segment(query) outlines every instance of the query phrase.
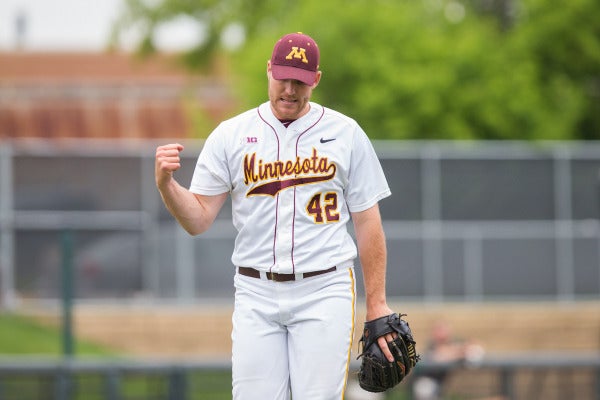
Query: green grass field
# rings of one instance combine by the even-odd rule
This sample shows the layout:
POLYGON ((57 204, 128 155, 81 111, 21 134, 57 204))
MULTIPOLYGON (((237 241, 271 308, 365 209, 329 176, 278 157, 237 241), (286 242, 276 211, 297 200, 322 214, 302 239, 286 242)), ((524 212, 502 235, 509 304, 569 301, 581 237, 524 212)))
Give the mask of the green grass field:
MULTIPOLYGON (((62 353, 62 337, 59 329, 44 326, 29 318, 12 314, 0 313, 0 357, 9 360, 21 356, 61 357, 62 353)), ((136 372, 121 374, 119 384, 119 392, 122 399, 159 399, 168 397, 169 384, 167 376, 151 372, 145 373, 136 372)), ((189 400, 209 399, 231 399, 231 371, 200 371, 190 373, 188 377, 189 400)), ((0 376, 1 393, 13 399, 45 399, 47 389, 52 386, 48 380, 52 377, 32 374, 30 375, 18 375, 0 376)), ((72 400, 104 399, 106 387, 105 377, 97 374, 83 373, 75 377, 76 389, 72 394, 72 400)), ((111 358, 127 358, 127 354, 121 354, 110 348, 82 340, 76 340, 74 345, 76 357, 111 358)))
MULTIPOLYGON (((0 355, 6 356, 17 355, 60 355, 62 352, 62 338, 59 330, 44 326, 26 317, 4 313, 0 313, 0 355)), ((74 344, 77 355, 101 356, 117 356, 116 352, 106 347, 80 340, 76 340, 74 344)))

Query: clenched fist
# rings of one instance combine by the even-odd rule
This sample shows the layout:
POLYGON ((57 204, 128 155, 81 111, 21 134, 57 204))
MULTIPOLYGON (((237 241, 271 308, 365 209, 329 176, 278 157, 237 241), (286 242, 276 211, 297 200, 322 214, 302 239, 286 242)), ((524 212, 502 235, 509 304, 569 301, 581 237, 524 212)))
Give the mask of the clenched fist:
POLYGON ((157 147, 155 159, 155 176, 156 184, 159 189, 169 183, 173 177, 173 173, 181 167, 180 153, 185 149, 181 144, 175 143, 173 144, 169 144, 157 147))

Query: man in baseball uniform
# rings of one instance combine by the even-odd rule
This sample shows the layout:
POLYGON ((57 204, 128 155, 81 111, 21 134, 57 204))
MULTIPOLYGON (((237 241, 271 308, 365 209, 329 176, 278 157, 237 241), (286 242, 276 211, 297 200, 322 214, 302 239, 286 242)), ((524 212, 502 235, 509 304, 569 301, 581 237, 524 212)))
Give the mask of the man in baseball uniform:
MULTIPOLYGON (((301 33, 284 35, 276 44, 266 66, 269 101, 222 123, 210 134, 199 156, 189 190, 178 184, 172 175, 180 166, 181 144, 158 146, 156 153, 156 183, 166 207, 183 227, 192 235, 200 234, 210 227, 229 194, 232 199, 232 220, 238 232, 232 257, 236 269, 232 340, 233 398, 239 400, 284 400, 343 399, 350 361, 355 322, 355 282, 354 263, 358 252, 364 278, 367 320, 391 314, 385 295, 386 246, 377 202, 391 194, 378 159, 366 134, 353 119, 309 101, 323 74, 319 69, 319 49, 313 38, 301 33), (345 226, 352 218, 356 245, 345 226)), ((392 339, 389 334, 378 341, 388 360, 394 361, 385 342, 392 339)))

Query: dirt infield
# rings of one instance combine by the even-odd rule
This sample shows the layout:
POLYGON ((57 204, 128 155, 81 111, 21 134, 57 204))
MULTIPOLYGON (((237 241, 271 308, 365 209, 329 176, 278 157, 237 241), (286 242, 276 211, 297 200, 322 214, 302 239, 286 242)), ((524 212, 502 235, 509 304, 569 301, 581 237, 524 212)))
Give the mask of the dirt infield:
MULTIPOLYGON (((419 347, 427 343, 430 330, 435 322, 442 320, 449 324, 456 336, 478 340, 488 353, 500 353, 526 351, 600 351, 600 302, 576 302, 560 303, 554 302, 516 303, 467 304, 462 303, 442 304, 424 304, 410 303, 393 305, 394 309, 406 313, 419 347)), ((78 337, 106 345, 120 352, 134 356, 191 358, 204 357, 229 357, 231 344, 231 307, 227 305, 147 305, 78 305, 74 311, 74 330, 78 337)), ((58 325, 61 317, 57 311, 30 306, 20 312, 47 324, 58 325)), ((354 352, 358 351, 358 340, 365 312, 359 307, 354 352)))

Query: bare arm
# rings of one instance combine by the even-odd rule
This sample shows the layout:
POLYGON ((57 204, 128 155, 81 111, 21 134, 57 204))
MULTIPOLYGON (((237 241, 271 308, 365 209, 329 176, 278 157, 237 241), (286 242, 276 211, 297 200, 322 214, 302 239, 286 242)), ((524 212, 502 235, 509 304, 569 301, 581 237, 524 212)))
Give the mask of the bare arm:
POLYGON ((366 319, 371 320, 389 314, 392 312, 387 305, 385 288, 386 280, 386 272, 387 254, 385 236, 383 229, 378 204, 366 210, 352 214, 360 260, 363 273, 366 298, 367 312, 366 319))
POLYGON ((170 212, 187 232, 193 235, 199 234, 205 231, 210 227, 227 197, 227 193, 214 196, 205 196, 193 193, 179 184, 173 177, 173 173, 181 167, 179 154, 183 150, 183 146, 179 144, 170 144, 163 146, 159 146, 156 151, 155 166, 155 176, 156 184, 165 205, 170 212))
MULTIPOLYGON (((363 275, 365 290, 367 312, 366 317, 367 321, 394 313, 388 306, 386 300, 386 272, 387 254, 385 237, 378 205, 376 205, 364 211, 351 214, 354 224, 356 238, 363 275)), ((379 344, 389 361, 393 361, 393 357, 387 347, 385 341, 391 341, 393 337, 389 334, 379 339, 379 344)))

